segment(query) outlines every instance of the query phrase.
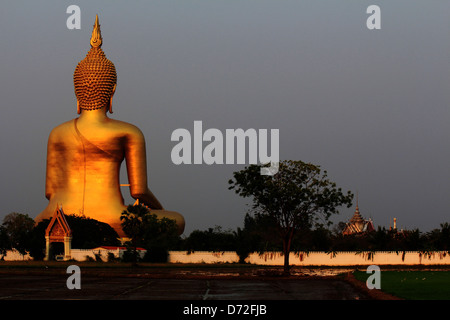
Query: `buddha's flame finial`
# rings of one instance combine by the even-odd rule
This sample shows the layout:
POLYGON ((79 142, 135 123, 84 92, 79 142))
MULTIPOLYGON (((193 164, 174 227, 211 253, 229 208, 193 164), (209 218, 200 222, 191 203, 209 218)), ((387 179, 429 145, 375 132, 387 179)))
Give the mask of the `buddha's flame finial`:
POLYGON ((93 48, 100 47, 101 47, 102 43, 102 39, 101 34, 100 27, 98 19, 98 15, 96 15, 96 18, 92 34, 91 38, 90 43, 93 48))

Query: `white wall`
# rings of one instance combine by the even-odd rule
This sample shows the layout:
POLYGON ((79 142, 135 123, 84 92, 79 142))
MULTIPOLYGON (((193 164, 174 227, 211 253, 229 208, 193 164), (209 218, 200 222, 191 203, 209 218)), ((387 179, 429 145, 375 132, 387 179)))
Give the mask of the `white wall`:
POLYGON ((32 260, 32 256, 31 258, 27 253, 27 255, 23 255, 18 252, 18 251, 14 249, 12 250, 8 250, 6 254, 3 258, 6 261, 19 261, 32 260))
MULTIPOLYGON (((335 254, 324 252, 294 253, 290 253, 290 265, 301 266, 352 266, 361 265, 366 266, 374 264, 381 265, 450 265, 450 255, 444 251, 436 251, 429 254, 424 254, 417 251, 398 252, 378 252, 373 253, 367 252, 336 252, 335 254)), ((223 252, 213 252, 197 251, 193 252, 181 251, 169 251, 168 263, 203 263, 207 264, 218 263, 235 263, 239 262, 239 258, 236 252, 227 251, 223 252)), ((284 257, 281 252, 267 252, 263 254, 253 253, 249 255, 245 261, 251 264, 280 266, 284 264, 284 257)), ((117 258, 122 257, 123 251, 118 249, 112 250, 72 249, 71 252, 72 259, 79 261, 85 261, 87 256, 95 259, 94 253, 99 253, 103 261, 107 261, 109 251, 117 258)), ((8 251, 4 259, 7 261, 20 261, 33 259, 28 255, 23 256, 16 251, 8 251)), ((146 252, 141 252, 142 257, 146 252)))
MULTIPOLYGON (((445 251, 434 252, 429 255, 425 255, 416 251, 410 251, 406 252, 377 252, 373 253, 367 252, 360 253, 356 252, 336 252, 335 254, 323 252, 295 253, 290 253, 290 265, 305 266, 334 266, 377 265, 450 265, 450 255, 445 251)), ((169 262, 176 263, 215 263, 226 262, 231 263, 239 261, 239 258, 235 252, 195 252, 189 253, 185 251, 171 251, 169 254, 169 262)), ((262 265, 284 265, 284 257, 281 252, 267 252, 263 254, 251 253, 245 261, 248 263, 262 265)))
POLYGON ((235 263, 239 261, 238 255, 233 251, 217 252, 197 251, 193 252, 183 251, 169 251, 168 262, 173 263, 235 263))
MULTIPOLYGON (((72 249, 71 252, 71 256, 73 260, 82 261, 86 261, 88 256, 93 259, 95 259, 95 254, 99 255, 103 262, 104 261, 108 261, 108 255, 109 253, 113 254, 114 258, 122 258, 123 254, 126 250, 117 249, 113 250, 103 249, 72 249)), ((146 252, 146 250, 141 250, 138 252, 141 258, 143 258, 146 252)))

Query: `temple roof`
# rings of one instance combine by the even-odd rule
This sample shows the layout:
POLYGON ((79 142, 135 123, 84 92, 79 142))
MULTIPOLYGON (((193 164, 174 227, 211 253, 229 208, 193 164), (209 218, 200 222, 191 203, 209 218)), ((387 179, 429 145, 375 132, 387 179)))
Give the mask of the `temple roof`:
POLYGON ((361 215, 359 211, 359 208, 357 204, 355 211, 355 212, 353 216, 350 220, 350 223, 355 223, 364 222, 364 220, 361 215))
POLYGON ((346 226, 343 232, 344 235, 359 233, 361 233, 374 230, 373 222, 369 219, 370 220, 365 220, 361 215, 359 210, 358 201, 358 199, 355 210, 355 211, 352 217, 346 225, 346 226))
POLYGON ((72 235, 72 232, 68 224, 63 211, 62 206, 60 207, 57 205, 53 216, 49 224, 46 229, 46 236, 49 236, 56 239, 61 238, 66 236, 67 237, 72 235))

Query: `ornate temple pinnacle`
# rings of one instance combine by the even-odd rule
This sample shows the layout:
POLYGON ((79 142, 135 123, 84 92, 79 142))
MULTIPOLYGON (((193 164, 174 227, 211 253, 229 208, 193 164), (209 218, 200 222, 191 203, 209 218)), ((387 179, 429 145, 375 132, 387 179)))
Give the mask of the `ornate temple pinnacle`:
POLYGON ((98 19, 98 15, 96 15, 96 18, 95 23, 93 27, 93 30, 91 38, 90 43, 93 48, 100 47, 101 47, 102 43, 102 40, 100 27, 98 19))

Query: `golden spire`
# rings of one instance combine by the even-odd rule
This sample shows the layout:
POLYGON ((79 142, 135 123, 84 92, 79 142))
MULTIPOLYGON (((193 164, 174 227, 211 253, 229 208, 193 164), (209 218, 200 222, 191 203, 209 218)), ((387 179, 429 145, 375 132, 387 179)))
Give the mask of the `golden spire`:
POLYGON ((93 30, 91 38, 90 43, 93 48, 100 47, 101 47, 102 43, 102 40, 100 27, 98 19, 98 15, 96 15, 96 18, 95 23, 93 27, 93 30))

